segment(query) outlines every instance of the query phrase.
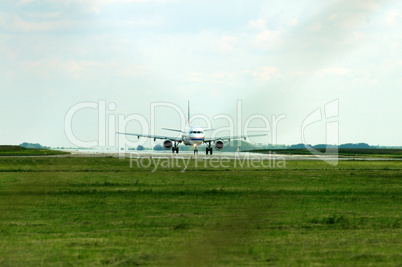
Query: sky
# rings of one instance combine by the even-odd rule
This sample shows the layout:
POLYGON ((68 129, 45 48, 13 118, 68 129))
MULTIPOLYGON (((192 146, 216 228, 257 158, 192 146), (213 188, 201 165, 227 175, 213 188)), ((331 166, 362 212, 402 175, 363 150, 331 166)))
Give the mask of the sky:
MULTIPOLYGON (((191 103, 192 123, 220 130, 215 135, 242 134, 250 127, 258 128, 246 133, 267 133, 266 137, 252 138, 252 142, 282 144, 358 143, 363 142, 373 145, 401 146, 402 134, 402 74, 402 1, 361 0, 297 1, 255 1, 225 0, 218 1, 150 0, 1 0, 0 8, 0 144, 38 143, 54 147, 79 145, 116 146, 115 130, 139 133, 172 134, 160 128, 183 128, 182 117, 187 115, 187 100, 191 103)), ((131 139, 135 146, 139 140, 131 139)))

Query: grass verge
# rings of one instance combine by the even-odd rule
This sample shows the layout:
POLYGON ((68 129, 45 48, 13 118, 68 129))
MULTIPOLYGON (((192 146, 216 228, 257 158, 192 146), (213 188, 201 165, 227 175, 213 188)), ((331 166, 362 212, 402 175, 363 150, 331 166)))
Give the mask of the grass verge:
MULTIPOLYGON (((321 153, 325 153, 328 155, 337 155, 341 157, 358 157, 381 158, 402 158, 402 149, 348 149, 342 148, 337 150, 329 149, 328 151, 325 149, 314 149, 321 153)), ((272 153, 288 155, 313 155, 312 152, 307 149, 279 149, 275 150, 251 150, 247 152, 252 152, 270 154, 272 153)))
POLYGON ((40 265, 164 265, 186 266, 207 265, 300 265, 399 266, 402 258, 402 202, 401 163, 396 161, 351 161, 341 162, 335 167, 319 161, 289 161, 284 168, 261 169, 257 168, 194 168, 194 163, 184 172, 173 168, 152 172, 152 165, 147 168, 130 167, 129 160, 110 158, 12 158, 2 157, 0 163, 0 266, 40 265))
POLYGON ((71 154, 68 152, 55 150, 45 149, 30 149, 19 146, 1 145, 0 148, 0 156, 41 156, 52 155, 56 155, 71 154))

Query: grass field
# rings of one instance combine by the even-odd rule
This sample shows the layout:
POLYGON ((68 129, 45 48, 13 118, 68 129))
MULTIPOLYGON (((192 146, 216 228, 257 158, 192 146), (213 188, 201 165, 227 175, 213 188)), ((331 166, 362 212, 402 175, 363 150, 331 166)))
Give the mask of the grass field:
POLYGON ((55 150, 47 149, 26 148, 19 146, 4 145, 0 145, 0 156, 39 156, 56 155, 71 154, 68 152, 55 150))
MULTIPOLYGON (((380 158, 402 158, 402 149, 365 149, 345 148, 341 148, 335 150, 331 148, 327 150, 328 149, 322 149, 320 148, 315 150, 321 153, 325 153, 328 155, 336 155, 340 157, 357 157, 380 158)), ((267 154, 273 153, 287 155, 313 155, 308 149, 277 149, 275 150, 265 149, 263 150, 251 150, 250 152, 266 153, 267 154)))
POLYGON ((275 265, 398 266, 402 264, 402 161, 342 161, 335 167, 320 161, 288 161, 285 168, 229 168, 195 167, 194 161, 185 173, 174 167, 152 172, 153 166, 146 168, 130 167, 129 160, 110 158, 20 158, 0 157, 0 266, 65 265, 164 265, 172 266, 227 265, 235 266, 254 265, 275 265))

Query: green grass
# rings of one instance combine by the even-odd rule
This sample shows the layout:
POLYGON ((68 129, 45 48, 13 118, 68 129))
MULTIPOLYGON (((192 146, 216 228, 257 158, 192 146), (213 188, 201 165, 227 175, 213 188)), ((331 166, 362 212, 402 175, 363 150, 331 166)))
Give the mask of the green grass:
POLYGON ((129 161, 112 158, 12 158, 2 157, 0 161, 0 266, 53 265, 175 265, 187 266, 202 265, 259 265, 263 266, 270 265, 400 266, 402 259, 402 165, 400 161, 342 161, 335 167, 320 161, 288 161, 285 168, 238 168, 230 167, 214 168, 193 162, 184 173, 180 168, 163 168, 152 173, 153 165, 147 168, 129 167, 129 161))
POLYGON ((26 148, 19 146, 12 146, 0 145, 0 156, 41 156, 52 155, 56 155, 71 154, 68 152, 55 150, 45 149, 36 149, 26 148))
MULTIPOLYGON (((354 157, 358 156, 358 157, 381 158, 402 158, 402 149, 356 149, 342 148, 335 150, 330 148, 328 151, 325 149, 314 149, 321 153, 325 153, 328 155, 337 155, 341 157, 354 157)), ((306 149, 278 149, 274 150, 252 150, 249 152, 265 153, 269 154, 270 153, 282 154, 287 155, 313 155, 310 151, 306 149)))

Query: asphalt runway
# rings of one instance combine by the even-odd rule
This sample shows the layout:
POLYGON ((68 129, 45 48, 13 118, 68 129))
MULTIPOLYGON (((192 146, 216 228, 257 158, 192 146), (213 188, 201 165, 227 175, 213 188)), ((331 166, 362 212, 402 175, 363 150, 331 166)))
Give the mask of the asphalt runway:
POLYGON ((237 159, 242 160, 246 159, 285 160, 308 160, 315 161, 319 160, 324 161, 346 161, 350 160, 373 161, 383 161, 392 160, 401 161, 402 159, 396 158, 379 158, 357 157, 339 157, 332 155, 286 155, 273 153, 269 154, 242 152, 224 152, 214 151, 212 155, 206 155, 205 151, 201 151, 197 154, 195 154, 191 151, 185 151, 174 154, 170 151, 123 151, 119 152, 115 151, 96 151, 68 150, 73 154, 67 155, 57 155, 53 157, 105 157, 128 158, 168 158, 187 159, 191 158, 198 159, 237 159))

